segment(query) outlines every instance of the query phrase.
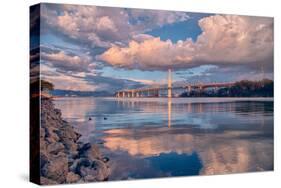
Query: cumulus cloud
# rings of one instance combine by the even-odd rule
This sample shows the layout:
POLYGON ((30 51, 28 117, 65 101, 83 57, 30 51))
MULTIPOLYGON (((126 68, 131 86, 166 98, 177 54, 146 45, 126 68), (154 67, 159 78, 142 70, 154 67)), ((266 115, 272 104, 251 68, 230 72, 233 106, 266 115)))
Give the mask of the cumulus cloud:
MULTIPOLYGON (((214 133, 211 137, 205 135, 192 132, 184 131, 180 129, 173 130, 178 134, 166 134, 167 129, 157 128, 164 134, 158 134, 156 135, 146 130, 142 130, 114 129, 106 131, 107 135, 104 140, 105 141, 104 146, 113 151, 124 151, 133 156, 141 156, 144 158, 155 156, 166 153, 176 152, 178 154, 191 154, 196 151, 203 165, 202 169, 200 170, 200 174, 210 175, 210 174, 233 173, 262 170, 260 169, 272 169, 272 143, 265 141, 258 143, 250 139, 240 139, 241 135, 250 138, 257 135, 258 133, 254 131, 247 131, 235 130, 227 131, 222 134, 214 133), (262 150, 265 151, 266 155, 255 155, 262 150)), ((146 110, 151 111, 151 105, 146 110)))
MULTIPOLYGON (((237 65, 242 68, 235 69, 232 78, 239 75, 235 73, 244 70, 253 70, 254 67, 262 66, 272 74, 273 60, 273 18, 221 15, 210 16, 202 18, 198 23, 202 31, 195 41, 188 38, 174 42, 170 40, 163 41, 159 38, 146 34, 149 31, 166 25, 188 20, 192 14, 181 12, 102 7, 69 5, 42 4, 40 21, 41 33, 43 35, 40 47, 41 52, 40 57, 42 66, 47 66, 50 70, 44 71, 41 67, 41 75, 45 76, 59 88, 88 91, 103 89, 114 91, 121 88, 155 84, 151 81, 143 79, 135 80, 130 78, 121 80, 102 77, 103 68, 108 65, 127 69, 149 70, 186 69, 203 65, 218 65, 220 69, 225 65, 237 65), (244 65, 249 67, 245 69, 244 65)), ((208 70, 206 74, 199 76, 217 80, 216 74, 225 75, 224 72, 212 72, 208 70)), ((197 80, 196 75, 188 76, 189 80, 193 78, 197 80)), ((37 60, 39 56, 32 55, 31 59, 37 60)))
POLYGON ((221 65, 236 64, 248 65, 249 66, 260 64, 264 66, 272 66, 273 52, 273 18, 267 18, 229 15, 217 15, 203 18, 198 22, 202 30, 202 34, 198 36, 196 43, 190 39, 180 40, 175 43, 169 40, 163 41, 158 37, 150 37, 146 36, 141 40, 131 40, 127 46, 123 47, 115 45, 96 58, 106 62, 111 65, 118 67, 130 69, 155 70, 165 70, 169 68, 177 69, 182 68, 187 68, 207 64, 221 65))
POLYGON ((116 43, 125 43, 133 36, 163 25, 186 20, 189 18, 187 14, 183 12, 161 11, 117 8, 103 7, 88 6, 66 5, 42 4, 42 21, 46 25, 42 24, 42 32, 47 32, 51 30, 57 31, 69 39, 94 47, 103 47, 107 48, 116 43))
POLYGON ((169 40, 165 41, 161 41, 159 37, 145 40, 141 42, 131 41, 127 47, 114 46, 109 49, 105 52, 99 56, 97 58, 117 67, 132 69, 152 70, 172 68, 172 67, 181 66, 183 62, 188 63, 192 63, 192 51, 194 51, 194 44, 190 41, 184 42, 180 41, 174 44, 169 40))

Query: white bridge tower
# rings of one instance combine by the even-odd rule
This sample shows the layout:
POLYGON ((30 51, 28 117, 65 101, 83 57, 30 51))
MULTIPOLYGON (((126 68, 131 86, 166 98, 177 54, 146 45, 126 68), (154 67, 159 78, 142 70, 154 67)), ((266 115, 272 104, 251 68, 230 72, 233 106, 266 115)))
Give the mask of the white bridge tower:
POLYGON ((172 73, 171 69, 168 69, 168 98, 171 98, 172 96, 172 73))

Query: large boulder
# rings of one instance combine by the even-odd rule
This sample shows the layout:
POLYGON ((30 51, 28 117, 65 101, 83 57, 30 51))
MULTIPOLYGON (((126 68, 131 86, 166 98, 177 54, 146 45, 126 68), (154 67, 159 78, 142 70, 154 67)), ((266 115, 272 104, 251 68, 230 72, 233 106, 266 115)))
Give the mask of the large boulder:
POLYGON ((53 157, 50 159, 48 161, 41 170, 42 175, 46 177, 59 183, 64 183, 66 179, 66 177, 68 173, 68 159, 66 155, 62 153, 59 153, 59 154, 54 157, 53 157))
POLYGON ((83 177, 84 181, 103 181, 107 179, 109 175, 110 172, 108 167, 103 161, 96 159, 92 160, 86 158, 82 158, 75 160, 73 164, 70 168, 71 171, 78 174, 82 177, 83 177))
POLYGON ((90 167, 81 167, 80 169, 80 173, 84 175, 84 177, 83 175, 85 181, 103 181, 107 179, 109 175, 110 172, 108 167, 107 166, 103 161, 99 160, 93 160, 90 167))
POLYGON ((87 158, 91 160, 101 159, 102 158, 101 154, 97 145, 95 144, 85 143, 87 144, 85 144, 80 147, 79 148, 79 156, 87 158))

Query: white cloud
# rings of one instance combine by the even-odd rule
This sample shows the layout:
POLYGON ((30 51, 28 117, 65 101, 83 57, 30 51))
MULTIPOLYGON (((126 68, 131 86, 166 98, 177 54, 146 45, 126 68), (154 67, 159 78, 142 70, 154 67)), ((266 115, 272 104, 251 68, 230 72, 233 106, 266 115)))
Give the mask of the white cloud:
POLYGON ((273 52, 273 18, 267 18, 229 15, 217 15, 200 19, 199 24, 202 30, 202 34, 198 36, 197 41, 193 42, 190 38, 183 41, 180 40, 173 44, 170 40, 165 41, 161 41, 160 38, 148 37, 143 37, 143 40, 133 40, 129 42, 128 46, 122 47, 116 45, 110 48, 97 58, 114 66, 132 69, 155 70, 164 70, 170 68, 188 68, 205 64, 215 64, 219 65, 232 64, 243 64, 251 66, 253 64, 262 63, 266 66, 272 66, 273 52))
POLYGON ((68 38, 82 42, 93 47, 97 46, 107 48, 116 42, 126 43, 132 36, 163 25, 186 20, 189 18, 186 13, 180 12, 163 11, 153 10, 147 10, 116 8, 88 6, 66 5, 58 5, 42 4, 42 19, 46 25, 43 24, 43 30, 55 30, 61 33, 68 38))
POLYGON ((127 78, 129 80, 142 83, 143 84, 149 85, 158 84, 158 83, 152 80, 139 79, 135 79, 127 78))
POLYGON ((115 32, 117 32, 117 29, 115 25, 111 19, 107 16, 102 16, 104 17, 99 18, 97 24, 97 29, 101 31, 105 31, 109 30, 115 32))

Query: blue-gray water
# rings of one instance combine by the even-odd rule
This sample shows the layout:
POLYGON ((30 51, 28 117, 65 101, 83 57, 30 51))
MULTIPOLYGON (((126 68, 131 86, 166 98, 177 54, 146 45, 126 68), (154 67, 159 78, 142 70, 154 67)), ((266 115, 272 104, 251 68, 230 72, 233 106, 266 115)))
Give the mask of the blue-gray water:
POLYGON ((110 180, 162 177, 170 176, 219 174, 249 172, 256 171, 273 170, 273 99, 269 98, 190 98, 174 98, 170 100, 166 98, 127 99, 105 98, 93 98, 59 98, 55 100, 56 107, 62 110, 63 118, 72 123, 77 130, 82 134, 81 141, 86 142, 99 143, 103 153, 110 158, 111 173, 110 180))

